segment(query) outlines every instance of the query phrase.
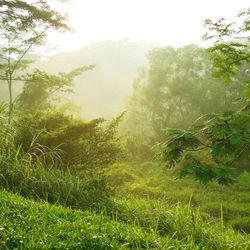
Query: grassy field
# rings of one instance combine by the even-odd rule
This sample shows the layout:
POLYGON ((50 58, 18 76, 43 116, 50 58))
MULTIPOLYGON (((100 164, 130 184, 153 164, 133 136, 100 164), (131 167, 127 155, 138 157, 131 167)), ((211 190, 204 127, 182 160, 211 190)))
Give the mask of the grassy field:
POLYGON ((103 214, 97 214, 93 212, 74 210, 60 206, 53 205, 43 202, 35 202, 1 190, 0 195, 0 206, 1 228, 0 236, 2 249, 12 249, 16 248, 21 249, 73 249, 77 248, 82 249, 105 249, 128 248, 154 248, 158 246, 174 246, 182 243, 174 240, 170 245, 167 238, 162 238, 154 234, 149 234, 145 232, 138 227, 117 222, 112 220, 103 214))

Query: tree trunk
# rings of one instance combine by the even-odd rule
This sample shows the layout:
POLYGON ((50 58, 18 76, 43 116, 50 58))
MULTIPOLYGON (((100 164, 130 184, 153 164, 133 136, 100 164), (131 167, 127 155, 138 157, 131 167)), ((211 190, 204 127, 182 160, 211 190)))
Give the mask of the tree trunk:
POLYGON ((9 115, 8 122, 10 125, 12 113, 13 102, 12 91, 12 81, 11 77, 12 79, 11 75, 9 80, 8 80, 9 96, 9 115))

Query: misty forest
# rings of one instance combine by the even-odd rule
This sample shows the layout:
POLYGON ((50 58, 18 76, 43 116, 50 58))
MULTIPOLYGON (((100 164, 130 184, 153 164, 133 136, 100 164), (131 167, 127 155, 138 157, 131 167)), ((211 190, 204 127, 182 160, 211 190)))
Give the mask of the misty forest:
MULTIPOLYGON (((192 43, 181 46, 171 45, 161 45, 148 41, 139 41, 128 39, 95 41, 69 50, 58 50, 47 40, 51 34, 61 33, 58 42, 63 42, 63 37, 75 32, 68 21, 69 16, 61 8, 55 9, 48 0, 0 0, 0 249, 249 249, 250 237, 250 186, 249 147, 250 137, 249 124, 250 73, 249 32, 250 28, 249 9, 234 13, 234 19, 225 19, 222 12, 219 20, 205 15, 202 22, 205 32, 200 34, 205 45, 192 43)), ((74 4, 75 0, 63 1, 56 0, 59 7, 74 4)))

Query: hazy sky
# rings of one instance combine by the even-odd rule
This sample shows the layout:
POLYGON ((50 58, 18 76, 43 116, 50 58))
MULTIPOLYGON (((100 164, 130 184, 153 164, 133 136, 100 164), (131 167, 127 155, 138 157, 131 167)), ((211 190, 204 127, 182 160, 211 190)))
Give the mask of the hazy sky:
POLYGON ((194 43, 202 44, 200 37, 206 32, 202 24, 206 18, 217 19, 221 17, 233 17, 240 11, 246 10, 249 6, 249 1, 245 0, 148 0, 49 0, 48 2, 60 11, 67 11, 69 14, 69 25, 75 29, 75 34, 50 34, 49 39, 58 45, 63 50, 69 50, 77 48, 92 42, 103 40, 120 40, 126 38, 136 41, 146 41, 166 45, 181 46, 185 44, 194 43), (70 2, 70 4, 65 4, 64 7, 59 6, 59 2, 70 2))

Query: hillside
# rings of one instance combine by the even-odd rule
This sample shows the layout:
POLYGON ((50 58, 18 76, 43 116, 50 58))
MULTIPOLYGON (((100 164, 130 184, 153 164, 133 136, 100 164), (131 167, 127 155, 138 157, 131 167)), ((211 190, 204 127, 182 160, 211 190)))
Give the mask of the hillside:
POLYGON ((213 235, 217 231, 216 226, 209 228, 209 232, 204 228, 203 236, 198 243, 194 241, 197 236, 191 234, 183 239, 174 239, 174 235, 162 237, 155 231, 151 228, 151 232, 147 232, 135 224, 130 224, 118 222, 115 218, 111 219, 105 215, 105 212, 98 214, 94 212, 86 211, 74 210, 57 205, 50 205, 45 202, 35 202, 7 192, 1 189, 0 194, 0 231, 1 249, 104 249, 176 249, 178 248, 199 249, 203 248, 208 249, 229 249, 232 247, 235 249, 247 249, 247 239, 242 235, 238 235, 229 230, 225 230, 224 235, 219 234, 213 235))

